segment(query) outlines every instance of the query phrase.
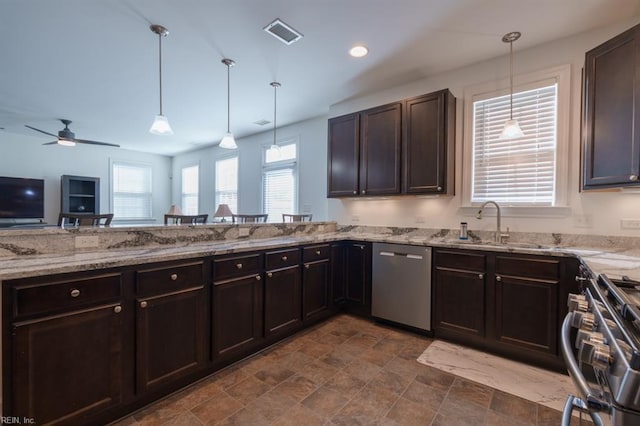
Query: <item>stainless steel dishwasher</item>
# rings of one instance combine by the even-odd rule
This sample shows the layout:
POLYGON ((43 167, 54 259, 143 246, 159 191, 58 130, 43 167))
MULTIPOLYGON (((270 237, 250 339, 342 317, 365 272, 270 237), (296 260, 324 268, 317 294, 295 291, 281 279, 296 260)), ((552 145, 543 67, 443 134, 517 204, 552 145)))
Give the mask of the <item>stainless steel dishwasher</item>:
POLYGON ((431 247, 426 247, 384 243, 373 243, 372 297, 372 315, 377 318, 427 331, 431 331, 431 247))

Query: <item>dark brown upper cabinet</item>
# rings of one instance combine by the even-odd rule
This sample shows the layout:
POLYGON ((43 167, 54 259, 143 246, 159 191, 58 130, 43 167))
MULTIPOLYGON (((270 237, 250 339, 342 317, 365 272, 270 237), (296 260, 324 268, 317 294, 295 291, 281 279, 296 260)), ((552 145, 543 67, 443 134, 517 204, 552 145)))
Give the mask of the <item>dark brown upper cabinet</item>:
POLYGON ((408 194, 423 194, 428 193, 454 195, 454 182, 455 110, 456 106, 455 99, 449 89, 440 91, 405 100, 403 119, 404 125, 402 143, 403 173, 402 192, 408 194))
POLYGON ((401 103, 395 103, 335 118, 329 120, 328 141, 329 160, 328 165, 328 197, 383 195, 398 194, 400 190, 401 111, 401 103))
POLYGON ((586 53, 584 75, 583 170, 582 189, 593 189, 639 185, 640 170, 640 25, 630 29, 586 53))
POLYGON ((343 197, 412 194, 439 194, 454 195, 455 98, 449 90, 445 89, 437 92, 330 119, 328 130, 328 197, 343 197))

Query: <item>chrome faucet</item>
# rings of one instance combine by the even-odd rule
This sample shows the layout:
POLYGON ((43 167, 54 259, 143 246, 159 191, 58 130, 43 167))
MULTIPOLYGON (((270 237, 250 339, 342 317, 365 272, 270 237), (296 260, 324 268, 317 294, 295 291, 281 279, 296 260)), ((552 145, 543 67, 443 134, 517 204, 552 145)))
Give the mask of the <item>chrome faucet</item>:
POLYGON ((478 211, 477 215, 477 219, 482 219, 482 212, 485 207, 489 204, 493 204, 496 208, 497 212, 496 216, 497 218, 497 229, 495 233, 495 242, 500 243, 504 242, 509 238, 508 230, 506 234, 502 234, 501 229, 501 211, 500 207, 498 203, 492 200, 484 202, 478 211))

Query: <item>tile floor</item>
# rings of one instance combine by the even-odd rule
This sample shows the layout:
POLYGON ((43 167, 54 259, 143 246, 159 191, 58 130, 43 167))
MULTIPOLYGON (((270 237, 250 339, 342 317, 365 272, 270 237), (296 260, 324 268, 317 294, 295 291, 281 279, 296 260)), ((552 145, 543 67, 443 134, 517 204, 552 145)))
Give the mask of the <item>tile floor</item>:
POLYGON ((494 425, 559 425, 561 413, 546 407, 509 394, 418 363, 416 359, 431 343, 432 339, 377 324, 367 320, 347 315, 340 315, 284 341, 262 353, 239 363, 117 422, 117 426, 134 425, 209 425, 214 424, 263 425, 494 425))

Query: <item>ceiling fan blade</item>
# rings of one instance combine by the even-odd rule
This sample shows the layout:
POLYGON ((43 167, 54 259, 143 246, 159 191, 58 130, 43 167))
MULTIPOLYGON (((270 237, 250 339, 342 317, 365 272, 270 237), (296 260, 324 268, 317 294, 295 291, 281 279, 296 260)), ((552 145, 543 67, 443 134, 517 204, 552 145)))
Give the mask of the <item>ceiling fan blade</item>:
POLYGON ((26 127, 44 134, 55 137, 59 137, 57 135, 44 131, 28 125, 25 125, 25 127, 26 127))
POLYGON ((116 147, 120 147, 120 145, 116 144, 94 141, 90 140, 78 139, 72 139, 77 143, 89 144, 96 145, 109 146, 116 147))

